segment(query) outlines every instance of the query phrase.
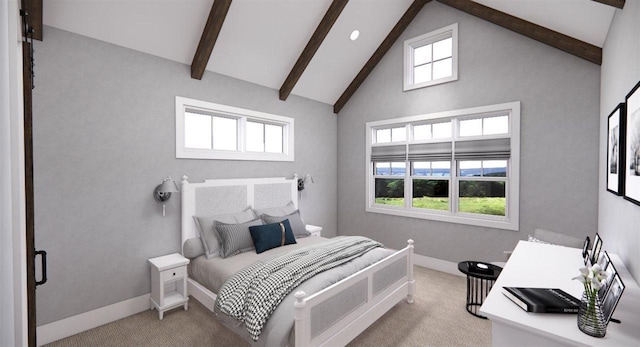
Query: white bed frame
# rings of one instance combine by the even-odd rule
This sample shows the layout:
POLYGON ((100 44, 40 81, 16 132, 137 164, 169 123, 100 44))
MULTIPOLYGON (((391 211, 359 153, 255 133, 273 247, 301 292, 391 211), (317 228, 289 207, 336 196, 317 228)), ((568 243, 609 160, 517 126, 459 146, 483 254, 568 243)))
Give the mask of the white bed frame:
MULTIPOLYGON (((334 346, 345 345, 357 336, 390 309, 403 299, 412 304, 416 286, 413 274, 413 241, 408 239, 408 246, 331 286, 309 296, 302 291, 295 292, 295 346, 334 346), (313 309, 322 310, 323 304, 328 305, 333 298, 337 298, 346 291, 355 290, 366 291, 366 298, 356 307, 342 315, 339 319, 323 326, 321 331, 314 331, 313 309), (385 282, 390 270, 395 274, 399 273, 392 283, 385 282), (399 272, 397 264, 402 265, 399 272)), ((214 209, 209 212, 213 215, 237 212, 249 205, 257 209, 282 206, 291 202, 298 208, 297 176, 292 179, 279 178, 229 179, 207 180, 201 183, 190 183, 185 175, 182 181, 182 245, 188 238, 199 237, 193 218, 198 212, 198 202, 214 209), (231 199, 224 194, 230 194, 233 190, 246 192, 246 197, 235 197, 231 199)), ((191 278, 188 278, 188 293, 213 312, 216 295, 191 278)))

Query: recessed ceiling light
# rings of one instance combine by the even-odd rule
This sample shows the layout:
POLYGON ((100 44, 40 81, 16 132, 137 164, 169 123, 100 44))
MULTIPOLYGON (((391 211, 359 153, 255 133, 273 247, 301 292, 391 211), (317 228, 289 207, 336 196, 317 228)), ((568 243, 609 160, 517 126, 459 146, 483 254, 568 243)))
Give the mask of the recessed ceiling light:
POLYGON ((354 41, 358 38, 360 33, 359 30, 355 29, 357 30, 352 31, 352 33, 350 34, 350 38, 353 42, 354 41))

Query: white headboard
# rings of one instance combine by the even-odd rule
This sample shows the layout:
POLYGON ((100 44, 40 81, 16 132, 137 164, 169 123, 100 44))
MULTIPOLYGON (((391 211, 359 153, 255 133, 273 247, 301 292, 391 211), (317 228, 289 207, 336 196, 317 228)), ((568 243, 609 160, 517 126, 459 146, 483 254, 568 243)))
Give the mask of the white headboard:
POLYGON ((297 177, 287 179, 283 177, 275 178, 227 179, 216 179, 206 180, 201 183, 190 183, 187 176, 183 176, 181 191, 182 197, 182 230, 181 247, 188 238, 200 237, 193 218, 194 215, 208 216, 239 212, 243 210, 248 206, 258 209, 283 206, 291 202, 298 208, 297 177))

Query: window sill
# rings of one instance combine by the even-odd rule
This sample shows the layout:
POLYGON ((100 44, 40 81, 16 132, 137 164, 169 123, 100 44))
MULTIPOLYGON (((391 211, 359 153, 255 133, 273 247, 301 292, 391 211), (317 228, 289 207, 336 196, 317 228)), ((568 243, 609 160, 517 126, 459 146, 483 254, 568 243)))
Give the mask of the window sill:
POLYGON ((435 80, 420 83, 416 84, 404 84, 403 87, 403 91, 409 91, 422 88, 433 86, 437 85, 451 82, 456 81, 458 80, 457 76, 457 72, 455 74, 449 77, 442 78, 435 80))
POLYGON ((176 150, 176 158, 181 159, 206 159, 229 160, 265 161, 275 161, 294 162, 294 155, 271 153, 262 153, 226 151, 196 150, 182 150, 178 148, 176 150))
POLYGON ((422 219, 462 224, 508 230, 518 231, 519 227, 518 222, 513 220, 505 219, 496 220, 487 218, 474 218, 470 215, 452 215, 446 212, 441 213, 435 212, 431 213, 424 211, 409 210, 400 208, 388 208, 377 205, 366 207, 367 212, 422 219))

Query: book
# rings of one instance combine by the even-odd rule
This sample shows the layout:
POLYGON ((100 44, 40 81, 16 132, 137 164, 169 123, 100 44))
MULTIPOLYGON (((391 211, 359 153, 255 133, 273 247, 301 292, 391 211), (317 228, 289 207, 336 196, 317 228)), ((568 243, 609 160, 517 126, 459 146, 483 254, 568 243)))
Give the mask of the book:
POLYGON ((511 287, 503 287, 503 294, 527 312, 540 313, 577 313, 581 301, 562 290, 557 288, 533 288, 511 287))

